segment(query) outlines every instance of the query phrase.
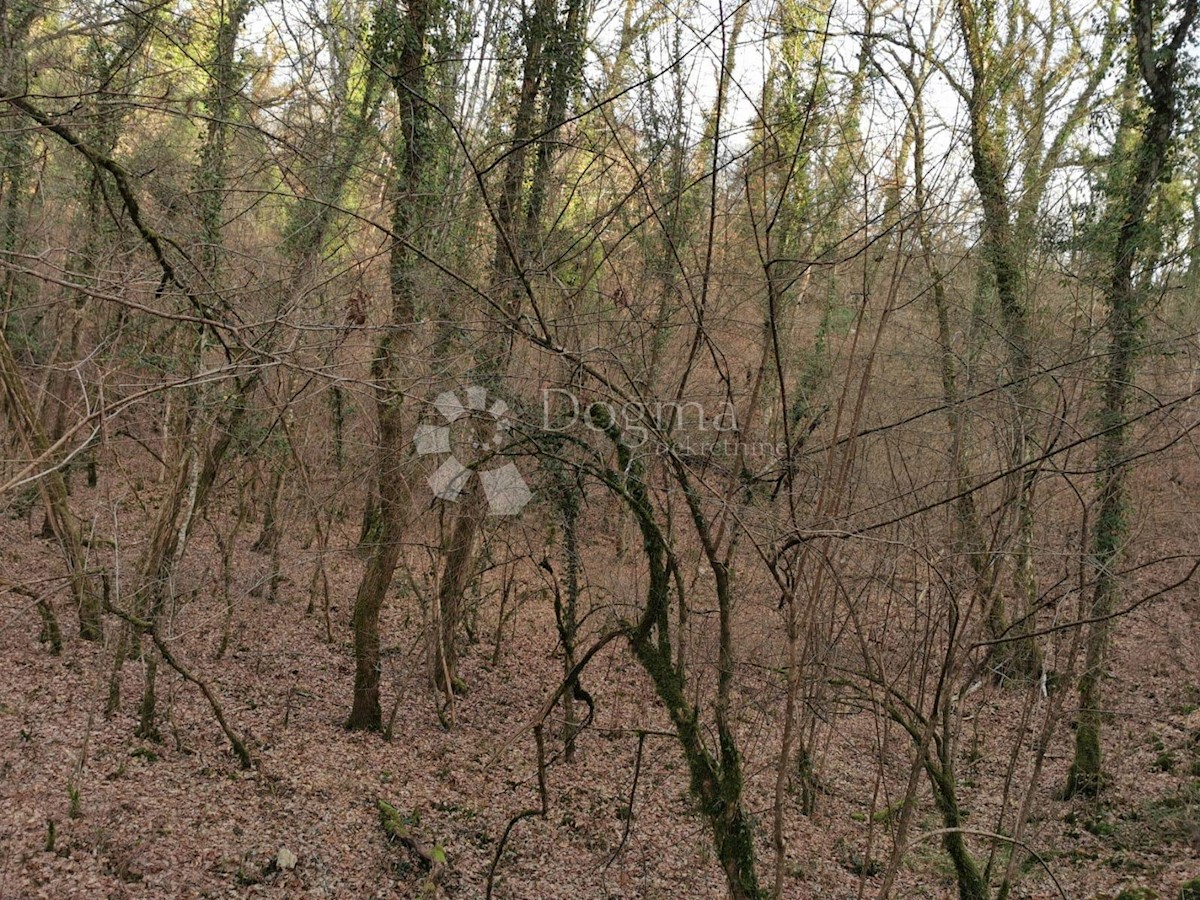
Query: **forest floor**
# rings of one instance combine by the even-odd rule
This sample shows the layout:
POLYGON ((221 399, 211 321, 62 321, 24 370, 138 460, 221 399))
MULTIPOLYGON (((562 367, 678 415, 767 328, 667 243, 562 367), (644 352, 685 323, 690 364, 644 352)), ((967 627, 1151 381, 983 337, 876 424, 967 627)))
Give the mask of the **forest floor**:
MULTIPOLYGON (((392 600, 385 613, 384 717, 396 702, 394 740, 344 730, 353 670, 348 613, 362 563, 349 551, 330 554, 334 643, 325 642, 320 616, 305 615, 307 571, 296 571, 275 604, 248 595, 269 561, 251 552, 237 558, 232 639, 224 659, 213 662, 224 612, 206 585, 219 564, 212 543, 198 534, 187 565, 199 593, 178 612, 172 642, 176 655, 215 688, 234 727, 250 737, 257 766, 241 771, 200 692, 159 666, 160 742, 135 738, 143 664, 134 658, 123 667, 120 711, 104 717, 113 650, 76 639, 72 619, 59 607, 67 641, 60 657, 38 642, 39 618, 30 600, 10 592, 0 600, 0 898, 300 896, 416 897, 426 876, 410 849, 386 840, 376 805, 383 799, 411 818, 411 830, 426 847, 443 847, 448 863, 440 888, 447 897, 482 898, 498 842, 511 816, 538 805, 536 753, 530 723, 563 674, 549 604, 528 598, 492 663, 494 620, 480 614, 480 641, 466 649, 462 672, 470 691, 455 704, 452 730, 443 727, 427 682, 416 603, 392 600), (296 857, 294 867, 280 867, 281 847, 296 857)), ((1200 606, 1195 583, 1139 608, 1118 628, 1108 689, 1114 716, 1105 734, 1112 784, 1098 802, 1054 800, 1069 762, 1071 731, 1062 726, 1047 757, 1026 841, 1041 857, 1067 897, 1114 896, 1124 888, 1146 886, 1167 899, 1200 873, 1200 606)), ((558 711, 546 731, 549 814, 517 823, 495 873, 496 898, 721 898, 725 890, 704 823, 690 808, 683 762, 648 684, 623 647, 613 642, 590 665, 584 682, 596 701, 595 725, 579 736, 576 761, 563 761, 558 711), (647 731, 635 797, 629 796, 641 730, 647 731)), ((823 739, 817 759, 821 790, 813 817, 788 813, 786 898, 877 896, 891 845, 886 818, 873 814, 875 719, 861 712, 839 717, 823 739)), ((973 828, 993 829, 1012 743, 1029 692, 988 685, 971 696, 969 761, 959 771, 973 828)), ((778 736, 769 713, 744 719, 748 805, 755 819, 763 882, 771 873, 770 810, 778 736)), ((4 577, 37 580, 62 570, 54 543, 34 537, 42 516, 36 511, 25 519, 0 519, 4 577)), ((892 895, 896 897, 953 897, 953 873, 935 838, 912 844, 892 895)), ((1050 877, 1034 861, 1015 892, 1024 898, 1061 896, 1050 877)), ((911 748, 892 735, 890 783, 905 781, 911 748)), ((914 835, 940 827, 923 783, 914 835)), ((76 503, 96 491, 77 485, 76 503)), ((352 545, 352 522, 337 537, 352 545)))

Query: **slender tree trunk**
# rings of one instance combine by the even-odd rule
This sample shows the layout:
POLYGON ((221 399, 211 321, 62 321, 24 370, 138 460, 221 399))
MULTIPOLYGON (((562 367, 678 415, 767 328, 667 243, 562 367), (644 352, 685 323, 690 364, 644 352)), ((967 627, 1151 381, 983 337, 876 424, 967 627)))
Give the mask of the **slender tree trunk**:
POLYGON ((458 678, 458 634, 462 619, 465 592, 474 576, 475 546, 480 526, 486 511, 485 497, 478 485, 473 485, 466 496, 443 544, 444 564, 437 599, 435 643, 432 665, 433 680, 435 687, 449 698, 452 693, 462 692, 466 685, 458 678))
POLYGON ((689 770, 691 791, 711 830, 718 861, 722 867, 731 896, 737 900, 761 900, 763 893, 758 885, 752 823, 743 805, 743 773, 735 732, 729 718, 734 662, 732 623, 733 600, 731 576, 727 565, 718 557, 709 526, 682 465, 673 466, 706 557, 713 570, 719 612, 717 689, 713 710, 718 752, 714 753, 705 743, 698 707, 688 698, 684 673, 673 662, 669 616, 671 585, 668 544, 656 517, 644 479, 644 467, 625 443, 618 425, 602 407, 593 410, 592 423, 607 434, 615 445, 619 475, 609 471, 605 482, 623 496, 640 528, 649 575, 645 603, 638 622, 630 627, 629 640, 632 651, 648 675, 671 722, 689 770))
MULTIPOLYGON (((997 590, 995 560, 989 549, 972 488, 973 480, 968 461, 968 449, 971 431, 967 412, 962 405, 957 358, 953 343, 949 304, 945 287, 945 276, 938 263, 926 215, 927 199, 925 187, 925 123, 922 97, 918 96, 911 113, 914 130, 914 188, 917 210, 916 231, 921 254, 930 278, 940 360, 939 372, 950 443, 951 490, 956 497, 953 505, 959 544, 971 570, 974 594, 982 604, 989 632, 994 636, 1003 634, 1007 628, 1007 618, 1002 597, 997 590)), ((920 83, 910 71, 910 81, 915 91, 919 91, 920 83)))
POLYGON ((1011 453, 1010 501, 1015 507, 1015 544, 1013 586, 1021 607, 1014 612, 1017 621, 1010 626, 995 594, 991 599, 989 616, 994 636, 1019 639, 1006 641, 1003 659, 998 659, 1001 673, 1035 678, 1042 669, 1042 656, 1035 638, 1020 636, 1034 630, 1034 618, 1038 592, 1034 554, 1036 468, 1030 465, 1035 451, 1033 369, 1026 280, 1005 182, 1006 166, 1003 132, 994 119, 998 88, 995 82, 996 63, 987 42, 990 21, 980 22, 982 4, 975 8, 969 0, 957 0, 958 21, 964 39, 972 81, 967 98, 973 178, 982 204, 985 254, 995 283, 1007 347, 1007 373, 1014 410, 1015 435, 1011 453))
MULTIPOLYGON (((1149 0, 1132 0, 1136 68, 1147 91, 1149 111, 1137 131, 1131 170, 1123 190, 1111 199, 1114 208, 1110 217, 1116 228, 1108 290, 1108 349, 1103 383, 1098 510, 1091 544, 1096 573, 1090 612, 1084 671, 1079 682, 1080 708, 1076 724, 1075 750, 1065 795, 1097 793, 1103 785, 1100 733, 1103 720, 1103 680, 1107 659, 1111 620, 1120 596, 1120 582, 1115 570, 1121 559, 1128 530, 1128 408, 1141 323, 1143 290, 1134 277, 1136 265, 1155 258, 1155 249, 1147 246, 1150 228, 1146 218, 1156 187, 1167 170, 1179 114, 1178 60, 1197 16, 1197 0, 1188 0, 1162 46, 1156 46, 1157 5, 1149 0)), ((1127 114, 1126 123, 1132 125, 1137 117, 1127 114)))
MULTIPOLYGON (((380 613, 400 555, 401 540, 411 511, 411 490, 403 470, 402 383, 408 362, 406 356, 415 331, 419 285, 417 281, 419 259, 411 247, 397 240, 390 250, 391 312, 373 364, 379 437, 376 465, 377 501, 370 554, 355 599, 353 619, 355 658, 353 705, 346 727, 356 730, 381 730, 383 725, 380 698, 380 613)), ((392 234, 407 240, 422 217, 422 190, 433 153, 428 145, 429 111, 424 99, 426 90, 426 39, 431 20, 430 0, 409 0, 406 21, 387 25, 386 18, 397 15, 396 10, 382 5, 376 13, 380 28, 395 28, 398 33, 386 32, 375 49, 377 63, 390 72, 400 109, 398 126, 400 138, 391 224, 392 234), (392 37, 398 41, 395 59, 386 59, 392 37)))
MULTIPOLYGON (((48 455, 55 438, 46 434, 3 329, 7 326, 7 312, 15 298, 19 283, 15 273, 9 270, 0 284, 0 308, 4 313, 0 322, 0 376, 8 402, 4 404, 14 430, 19 436, 31 460, 42 459, 41 467, 50 471, 37 484, 46 507, 47 521, 63 552, 69 575, 72 597, 78 609, 81 638, 98 641, 102 636, 102 612, 99 600, 86 571, 86 555, 78 521, 70 509, 67 486, 57 454, 48 455)), ((0 245, 6 253, 17 250, 22 213, 21 204, 30 154, 28 133, 18 130, 5 130, 0 145, 0 245)), ((36 4, 13 4, 0 7, 0 68, 11 81, 4 90, 24 92, 28 86, 26 78, 25 47, 33 26, 46 12, 36 4)))
POLYGON ((277 519, 279 514, 279 504, 284 478, 285 464, 283 458, 273 460, 272 471, 260 534, 253 543, 251 548, 253 552, 272 554, 279 543, 280 535, 277 519))
MULTIPOLYGON (((125 25, 119 32, 117 52, 110 58, 106 57, 89 73, 99 87, 94 98, 88 101, 88 116, 94 123, 85 133, 85 138, 105 156, 111 156, 118 142, 124 121, 120 102, 111 95, 115 93, 112 86, 134 49, 143 39, 145 30, 152 27, 153 17, 129 11, 125 25)), ((76 290, 60 327, 68 333, 59 363, 50 377, 49 392, 55 407, 50 427, 49 437, 52 443, 65 433, 79 375, 73 368, 83 359, 83 341, 90 297, 85 290, 76 290)), ((75 278, 85 285, 95 279, 97 260, 104 251, 101 239, 105 235, 104 178, 102 170, 88 164, 84 170, 86 180, 83 229, 84 239, 72 261, 75 278)), ((88 451, 88 484, 95 484, 95 456, 88 451)))
POLYGON ((0 328, 0 377, 9 400, 7 406, 14 429, 19 433, 31 460, 40 460, 40 467, 47 471, 38 483, 46 506, 47 518, 62 549, 66 561, 72 594, 78 609, 81 637, 87 640, 99 640, 102 636, 102 612, 99 601, 87 572, 87 558, 78 520, 70 509, 66 482, 57 464, 57 455, 51 452, 49 442, 36 415, 6 337, 0 328))
MULTIPOLYGON (((174 574, 184 553, 195 517, 202 513, 236 425, 245 413, 245 403, 233 403, 223 430, 219 421, 211 428, 217 435, 211 446, 201 447, 207 436, 199 426, 204 404, 203 388, 190 387, 172 423, 163 460, 174 479, 153 523, 151 540, 142 559, 134 608, 135 618, 149 622, 151 629, 157 630, 173 589, 174 574)), ((217 309, 227 171, 229 135, 239 92, 236 47, 242 24, 250 9, 250 0, 236 0, 232 8, 220 10, 208 68, 209 80, 206 89, 207 128, 195 176, 200 236, 199 254, 201 274, 210 305, 217 309)), ((146 668, 139 734, 155 735, 155 667, 152 655, 146 668)), ((183 338, 186 364, 196 373, 204 366, 207 326, 197 325, 183 338)), ((243 402, 257 377, 245 378, 234 396, 243 402)))
MULTIPOLYGON (((550 166, 549 146, 543 144, 527 190, 525 185, 538 102, 550 70, 553 78, 549 94, 550 114, 565 112, 571 79, 577 75, 567 63, 579 55, 563 45, 564 59, 547 59, 547 45, 561 34, 553 0, 537 0, 524 21, 525 56, 511 141, 496 209, 496 239, 493 260, 493 281, 503 301, 507 317, 515 318, 521 306, 524 257, 533 250, 533 235, 539 230, 542 206, 547 195, 550 166)), ((432 674, 435 688, 447 696, 464 686, 458 676, 456 642, 462 619, 465 592, 474 576, 476 549, 487 505, 478 476, 471 481, 443 545, 443 567, 439 587, 432 674)), ((511 336, 503 321, 479 350, 477 378, 481 386, 494 392, 508 368, 512 349, 511 336)), ((567 17, 577 24, 580 5, 572 0, 567 17)))

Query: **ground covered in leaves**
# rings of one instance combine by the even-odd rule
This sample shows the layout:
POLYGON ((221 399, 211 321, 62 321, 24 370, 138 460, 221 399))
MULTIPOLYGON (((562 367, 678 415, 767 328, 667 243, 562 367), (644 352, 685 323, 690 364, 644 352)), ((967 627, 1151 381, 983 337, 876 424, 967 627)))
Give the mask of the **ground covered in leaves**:
MULTIPOLYGON (((0 898, 232 896, 406 897, 419 895, 428 877, 423 861, 408 845, 388 839, 380 823, 379 800, 392 804, 422 847, 447 861, 436 890, 447 897, 482 898, 498 843, 511 816, 538 805, 536 753, 530 723, 563 674, 548 600, 527 596, 493 660, 495 622, 484 609, 462 667, 469 690, 454 706, 452 728, 445 728, 427 683, 415 604, 398 596, 385 612, 385 717, 395 705, 393 739, 344 731, 352 674, 349 610, 361 563, 350 551, 331 553, 333 643, 326 642, 320 615, 306 615, 306 575, 301 562, 275 603, 251 595, 269 561, 249 552, 238 558, 232 639, 223 660, 214 661, 224 610, 210 595, 216 550, 199 534, 185 572, 197 589, 178 610, 171 640, 177 655, 215 688, 234 726, 249 737, 257 767, 240 769, 201 694, 164 666, 159 670, 160 741, 135 738, 143 663, 133 659, 123 667, 120 712, 104 717, 116 627, 104 647, 76 640, 70 616, 60 609, 67 643, 58 657, 38 641, 39 619, 31 599, 11 592, 0 596, 0 898)), ((1141 887, 1172 898, 1200 869, 1200 602, 1192 585, 1137 609, 1118 631, 1109 686, 1114 716, 1106 735, 1113 783, 1098 802, 1053 800, 1069 761, 1071 731, 1063 727, 1049 757, 1026 839, 1053 876, 1032 860, 1017 892, 1021 897, 1108 896, 1141 887)), ((495 873, 494 896, 509 898, 721 898, 725 890, 704 823, 690 808, 683 762, 647 682, 622 646, 614 642, 596 658, 585 679, 597 705, 594 725, 579 737, 576 761, 563 760, 558 714, 547 729, 549 814, 522 819, 514 828, 495 873), (637 793, 630 797, 640 731, 645 733, 637 793)), ((872 716, 847 712, 830 726, 817 755, 820 791, 814 816, 788 815, 787 898, 877 896, 892 841, 874 761, 879 734, 872 716)), ((959 774, 972 823, 986 832, 999 803, 1026 693, 988 684, 971 696, 965 729, 969 742, 959 774)), ((774 696, 743 720, 749 807, 756 820, 763 882, 771 878, 770 807, 778 740, 774 696)), ((0 524, 5 581, 48 579, 61 570, 55 546, 36 537, 41 514, 0 524)), ((898 897, 955 897, 954 876, 935 836, 912 843, 892 895, 898 897)), ((892 734, 886 784, 904 782, 911 747, 892 734)), ((913 837, 940 827, 923 784, 913 837)), ((354 543, 347 523, 341 546, 354 543)))

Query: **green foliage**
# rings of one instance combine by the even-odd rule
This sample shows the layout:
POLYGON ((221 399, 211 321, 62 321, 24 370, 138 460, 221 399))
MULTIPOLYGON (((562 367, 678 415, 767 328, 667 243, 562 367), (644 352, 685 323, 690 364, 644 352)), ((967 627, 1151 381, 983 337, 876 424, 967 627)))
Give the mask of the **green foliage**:
POLYGON ((1098 815, 1085 822, 1083 826, 1086 831, 1098 837, 1110 837, 1116 833, 1116 827, 1109 821, 1102 816, 1098 815))
POLYGON ((420 825, 420 817, 419 810, 414 809, 411 813, 402 813, 395 807, 382 799, 377 799, 377 806, 380 816, 380 824, 389 837, 400 839, 411 839, 411 829, 420 825))
POLYGON ((1152 767, 1156 771, 1169 773, 1175 770, 1177 761, 1175 755, 1168 751, 1158 754, 1152 767))
POLYGON ((877 810, 872 817, 872 821, 889 825, 893 824, 897 821, 904 806, 904 801, 901 799, 890 805, 877 810))
POLYGON ((1114 900, 1158 900, 1158 894, 1153 890, 1149 888, 1141 886, 1130 886, 1122 889, 1114 900))

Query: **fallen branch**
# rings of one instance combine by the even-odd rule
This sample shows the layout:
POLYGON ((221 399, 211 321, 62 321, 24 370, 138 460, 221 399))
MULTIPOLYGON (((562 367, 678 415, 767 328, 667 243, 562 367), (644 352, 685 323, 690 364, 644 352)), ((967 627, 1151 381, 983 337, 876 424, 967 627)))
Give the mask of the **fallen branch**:
POLYGON ((638 742, 633 775, 629 798, 626 808, 625 822, 622 836, 618 846, 603 867, 607 869, 618 857, 626 845, 630 833, 633 814, 634 803, 642 761, 643 750, 647 732, 641 731, 638 735, 638 742))
POLYGON ((524 810, 513 816, 506 825, 489 869, 486 887, 486 899, 491 900, 493 891, 495 873, 510 835, 517 824, 525 819, 539 816, 545 818, 548 813, 548 799, 546 777, 543 725, 540 721, 534 727, 538 758, 538 778, 539 794, 541 806, 524 810))
POLYGON ((243 769, 253 768, 254 763, 245 742, 232 728, 226 719, 222 705, 208 684, 185 668, 171 652, 168 646, 160 637, 154 624, 147 622, 120 609, 110 602, 106 604, 108 610, 131 625, 140 632, 148 634, 163 658, 184 680, 197 686, 208 702, 221 728, 239 759, 243 769))
POLYGON ((447 865, 447 857, 442 847, 436 844, 430 850, 414 835, 398 810, 383 799, 377 799, 377 805, 380 815, 380 825, 389 838, 402 844, 418 857, 427 873, 426 879, 421 890, 421 896, 435 895, 447 865))

